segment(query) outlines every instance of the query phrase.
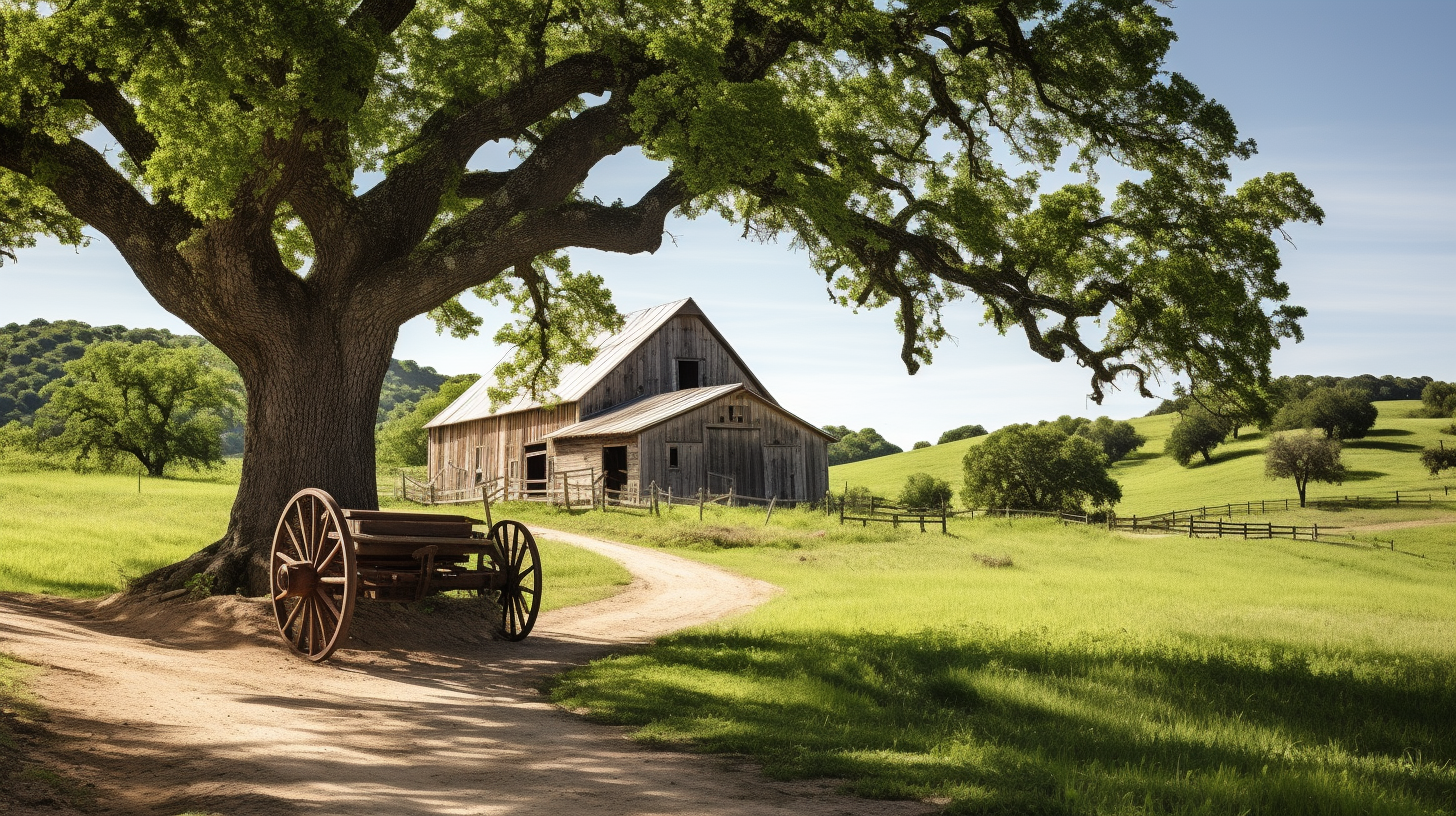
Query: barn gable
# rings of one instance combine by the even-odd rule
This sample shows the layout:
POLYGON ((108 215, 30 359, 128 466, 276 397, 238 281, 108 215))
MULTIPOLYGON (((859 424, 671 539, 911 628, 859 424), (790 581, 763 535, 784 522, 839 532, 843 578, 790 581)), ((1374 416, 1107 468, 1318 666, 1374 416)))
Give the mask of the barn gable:
MULTIPOLYGON (((699 386, 742 383, 772 402, 772 396, 692 299, 688 298, 627 314, 623 328, 616 333, 603 333, 593 340, 599 352, 590 364, 566 366, 555 391, 559 404, 578 403, 581 418, 604 411, 635 398, 676 390, 681 387, 677 362, 691 360, 699 363, 699 386)), ((541 408, 543 404, 525 394, 492 412, 488 390, 492 383, 488 378, 482 378, 425 426, 431 428, 541 408)))

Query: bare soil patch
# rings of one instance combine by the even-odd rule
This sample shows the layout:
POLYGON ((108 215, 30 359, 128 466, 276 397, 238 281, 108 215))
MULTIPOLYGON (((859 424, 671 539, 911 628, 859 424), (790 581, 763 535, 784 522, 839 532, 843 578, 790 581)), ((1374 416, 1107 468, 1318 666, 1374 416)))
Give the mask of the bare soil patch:
POLYGON ((934 811, 927 803, 870 801, 834 794, 835 783, 771 781, 743 760, 645 749, 628 740, 626 730, 592 724, 548 704, 536 688, 550 674, 677 629, 745 611, 777 594, 774 586, 662 552, 559 532, 537 532, 617 558, 634 574, 633 583, 618 596, 544 614, 531 638, 521 644, 490 640, 467 608, 409 614, 361 603, 353 641, 327 664, 316 666, 288 653, 276 636, 267 606, 259 601, 232 597, 144 606, 20 596, 0 596, 0 650, 46 668, 35 689, 51 716, 52 742, 38 748, 50 766, 96 786, 95 810, 105 813, 171 816, 191 810, 237 816, 364 813, 415 814, 896 814, 934 811))

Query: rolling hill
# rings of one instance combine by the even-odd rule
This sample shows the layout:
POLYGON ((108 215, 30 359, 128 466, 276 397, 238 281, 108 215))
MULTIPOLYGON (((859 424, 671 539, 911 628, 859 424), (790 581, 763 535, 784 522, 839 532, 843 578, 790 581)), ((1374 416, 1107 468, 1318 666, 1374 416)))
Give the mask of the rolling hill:
MULTIPOLYGON (((1162 453, 1163 444, 1177 415, 1168 414, 1129 420, 1148 440, 1144 447, 1113 467, 1113 475, 1123 486, 1124 500, 1116 507, 1120 513, 1148 513, 1236 501, 1297 497, 1292 481, 1266 479, 1262 454, 1269 436, 1252 428, 1215 450, 1212 461, 1184 468, 1162 453)), ((1375 402, 1380 414, 1376 427, 1365 439, 1347 441, 1342 459, 1351 475, 1343 485, 1310 485, 1310 497, 1326 496, 1384 494, 1397 490, 1442 492, 1447 487, 1456 487, 1456 476, 1433 480, 1421 466, 1417 458, 1421 449, 1442 440, 1455 445, 1456 440, 1438 431, 1451 425, 1451 419, 1411 418, 1410 412, 1421 405, 1417 399, 1375 402)), ((962 481, 961 460, 968 448, 986 437, 956 442, 830 468, 830 482, 836 492, 848 485, 866 487, 881 496, 895 496, 910 473, 925 472, 948 480, 958 491, 962 481)))

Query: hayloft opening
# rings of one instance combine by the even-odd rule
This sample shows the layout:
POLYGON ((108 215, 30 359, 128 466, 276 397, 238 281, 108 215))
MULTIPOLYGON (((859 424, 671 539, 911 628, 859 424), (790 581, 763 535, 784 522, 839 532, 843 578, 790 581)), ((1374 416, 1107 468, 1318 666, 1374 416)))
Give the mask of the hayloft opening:
POLYGON ((677 390, 692 389, 700 387, 699 360, 685 360, 679 359, 677 363, 677 390))

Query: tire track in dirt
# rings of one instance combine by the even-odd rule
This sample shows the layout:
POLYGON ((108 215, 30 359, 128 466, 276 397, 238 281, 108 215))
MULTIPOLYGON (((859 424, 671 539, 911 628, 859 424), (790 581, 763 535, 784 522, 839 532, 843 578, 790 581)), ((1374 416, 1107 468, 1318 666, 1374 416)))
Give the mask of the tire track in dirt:
POLYGON ((286 652, 262 602, 218 597, 191 604, 160 605, 128 618, 93 603, 20 595, 0 596, 0 650, 47 668, 35 688, 50 713, 56 739, 46 761, 75 777, 96 784, 102 813, 172 816, 192 809, 234 816, 297 814, 706 814, 784 815, 925 813, 935 809, 925 803, 873 801, 838 795, 832 781, 776 782, 742 759, 644 749, 627 740, 627 730, 591 724, 548 703, 534 686, 551 674, 670 631, 749 610, 779 592, 774 586, 657 550, 539 529, 538 534, 595 551, 622 562, 635 578, 625 591, 611 598, 543 614, 531 638, 520 644, 491 641, 417 650, 388 645, 340 651, 330 663, 317 667, 286 652))

